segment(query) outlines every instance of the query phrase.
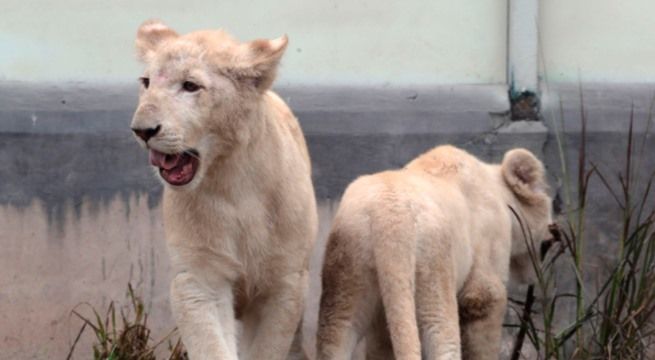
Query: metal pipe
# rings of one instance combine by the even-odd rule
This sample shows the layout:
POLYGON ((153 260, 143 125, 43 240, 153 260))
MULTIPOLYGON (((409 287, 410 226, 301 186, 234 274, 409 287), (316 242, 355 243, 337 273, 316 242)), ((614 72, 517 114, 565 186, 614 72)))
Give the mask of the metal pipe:
POLYGON ((507 71, 510 101, 512 105, 512 119, 516 120, 529 119, 536 120, 539 116, 538 85, 538 30, 539 4, 538 0, 509 0, 508 17, 508 48, 507 71))

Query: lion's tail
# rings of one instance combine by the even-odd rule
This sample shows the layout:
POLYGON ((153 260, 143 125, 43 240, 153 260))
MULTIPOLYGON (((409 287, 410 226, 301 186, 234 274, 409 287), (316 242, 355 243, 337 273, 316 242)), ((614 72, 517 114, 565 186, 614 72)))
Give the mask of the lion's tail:
POLYGON ((374 251, 375 264, 378 274, 378 281, 396 359, 411 360, 421 360, 421 347, 416 319, 415 294, 416 242, 407 238, 415 236, 415 223, 411 209, 405 206, 391 193, 389 200, 375 210, 372 215, 372 235, 375 242, 374 251))

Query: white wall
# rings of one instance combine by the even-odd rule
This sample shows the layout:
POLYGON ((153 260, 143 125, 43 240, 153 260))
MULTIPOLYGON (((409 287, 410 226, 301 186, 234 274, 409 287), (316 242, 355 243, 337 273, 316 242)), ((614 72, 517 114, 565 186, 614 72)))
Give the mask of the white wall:
POLYGON ((428 0, 397 1, 391 0, 339 0, 327 1, 281 0, 276 1, 200 0, 175 1, 171 0, 1 0, 0 5, 0 80, 53 81, 103 81, 116 82, 131 81, 139 75, 140 68, 134 59, 133 42, 137 26, 146 19, 156 17, 182 32, 205 28, 222 27, 243 40, 261 37, 276 37, 286 32, 290 37, 290 46, 284 61, 279 84, 352 84, 363 85, 447 83, 504 83, 505 79, 506 0, 478 0, 470 1, 428 0))
MULTIPOLYGON (((1 0, 0 5, 0 80, 51 81, 97 81, 120 82, 131 81, 138 75, 140 67, 134 59, 132 44, 136 28, 144 19, 157 17, 183 32, 202 28, 223 27, 240 38, 274 37, 287 32, 292 40, 284 62, 279 85, 320 84, 389 85, 418 84, 505 83, 507 0, 478 0, 460 1, 438 0, 343 0, 323 1, 285 0, 272 1, 156 0, 129 1, 125 0, 1 0)), ((655 76, 655 27, 652 19, 655 12, 655 0, 541 0, 540 5, 541 75, 551 81, 577 82, 579 78, 585 82, 654 82, 655 76)))
POLYGON ((651 0, 540 0, 541 21, 540 25, 542 58, 548 81, 578 82, 578 78, 583 82, 655 82, 655 1, 651 0))

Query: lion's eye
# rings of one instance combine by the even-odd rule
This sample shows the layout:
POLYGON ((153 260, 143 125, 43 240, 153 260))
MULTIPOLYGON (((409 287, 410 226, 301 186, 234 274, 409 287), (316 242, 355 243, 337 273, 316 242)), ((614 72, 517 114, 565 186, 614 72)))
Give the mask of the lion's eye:
POLYGON ((143 86, 147 89, 149 87, 150 79, 146 77, 142 77, 139 79, 143 86))
POLYGON ((185 81, 182 85, 182 87, 185 91, 190 92, 195 92, 199 90, 200 88, 201 87, 197 84, 190 81, 185 81))

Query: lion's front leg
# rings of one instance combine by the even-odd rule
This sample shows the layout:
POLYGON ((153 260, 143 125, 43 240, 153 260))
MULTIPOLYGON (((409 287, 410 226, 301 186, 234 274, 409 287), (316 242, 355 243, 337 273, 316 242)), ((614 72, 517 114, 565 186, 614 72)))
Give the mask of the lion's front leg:
POLYGON ((171 306, 185 346, 191 360, 214 360, 218 359, 225 360, 237 360, 237 340, 236 325, 233 307, 232 287, 228 281, 215 288, 211 288, 197 280, 191 273, 183 272, 177 274, 172 281, 171 288, 171 306))
POLYGON ((259 314, 259 322, 251 345, 243 359, 251 360, 263 359, 276 360, 283 360, 287 358, 304 310, 304 299, 305 291, 308 285, 308 275, 306 270, 284 276, 277 280, 265 298, 261 300, 257 310, 259 314))

